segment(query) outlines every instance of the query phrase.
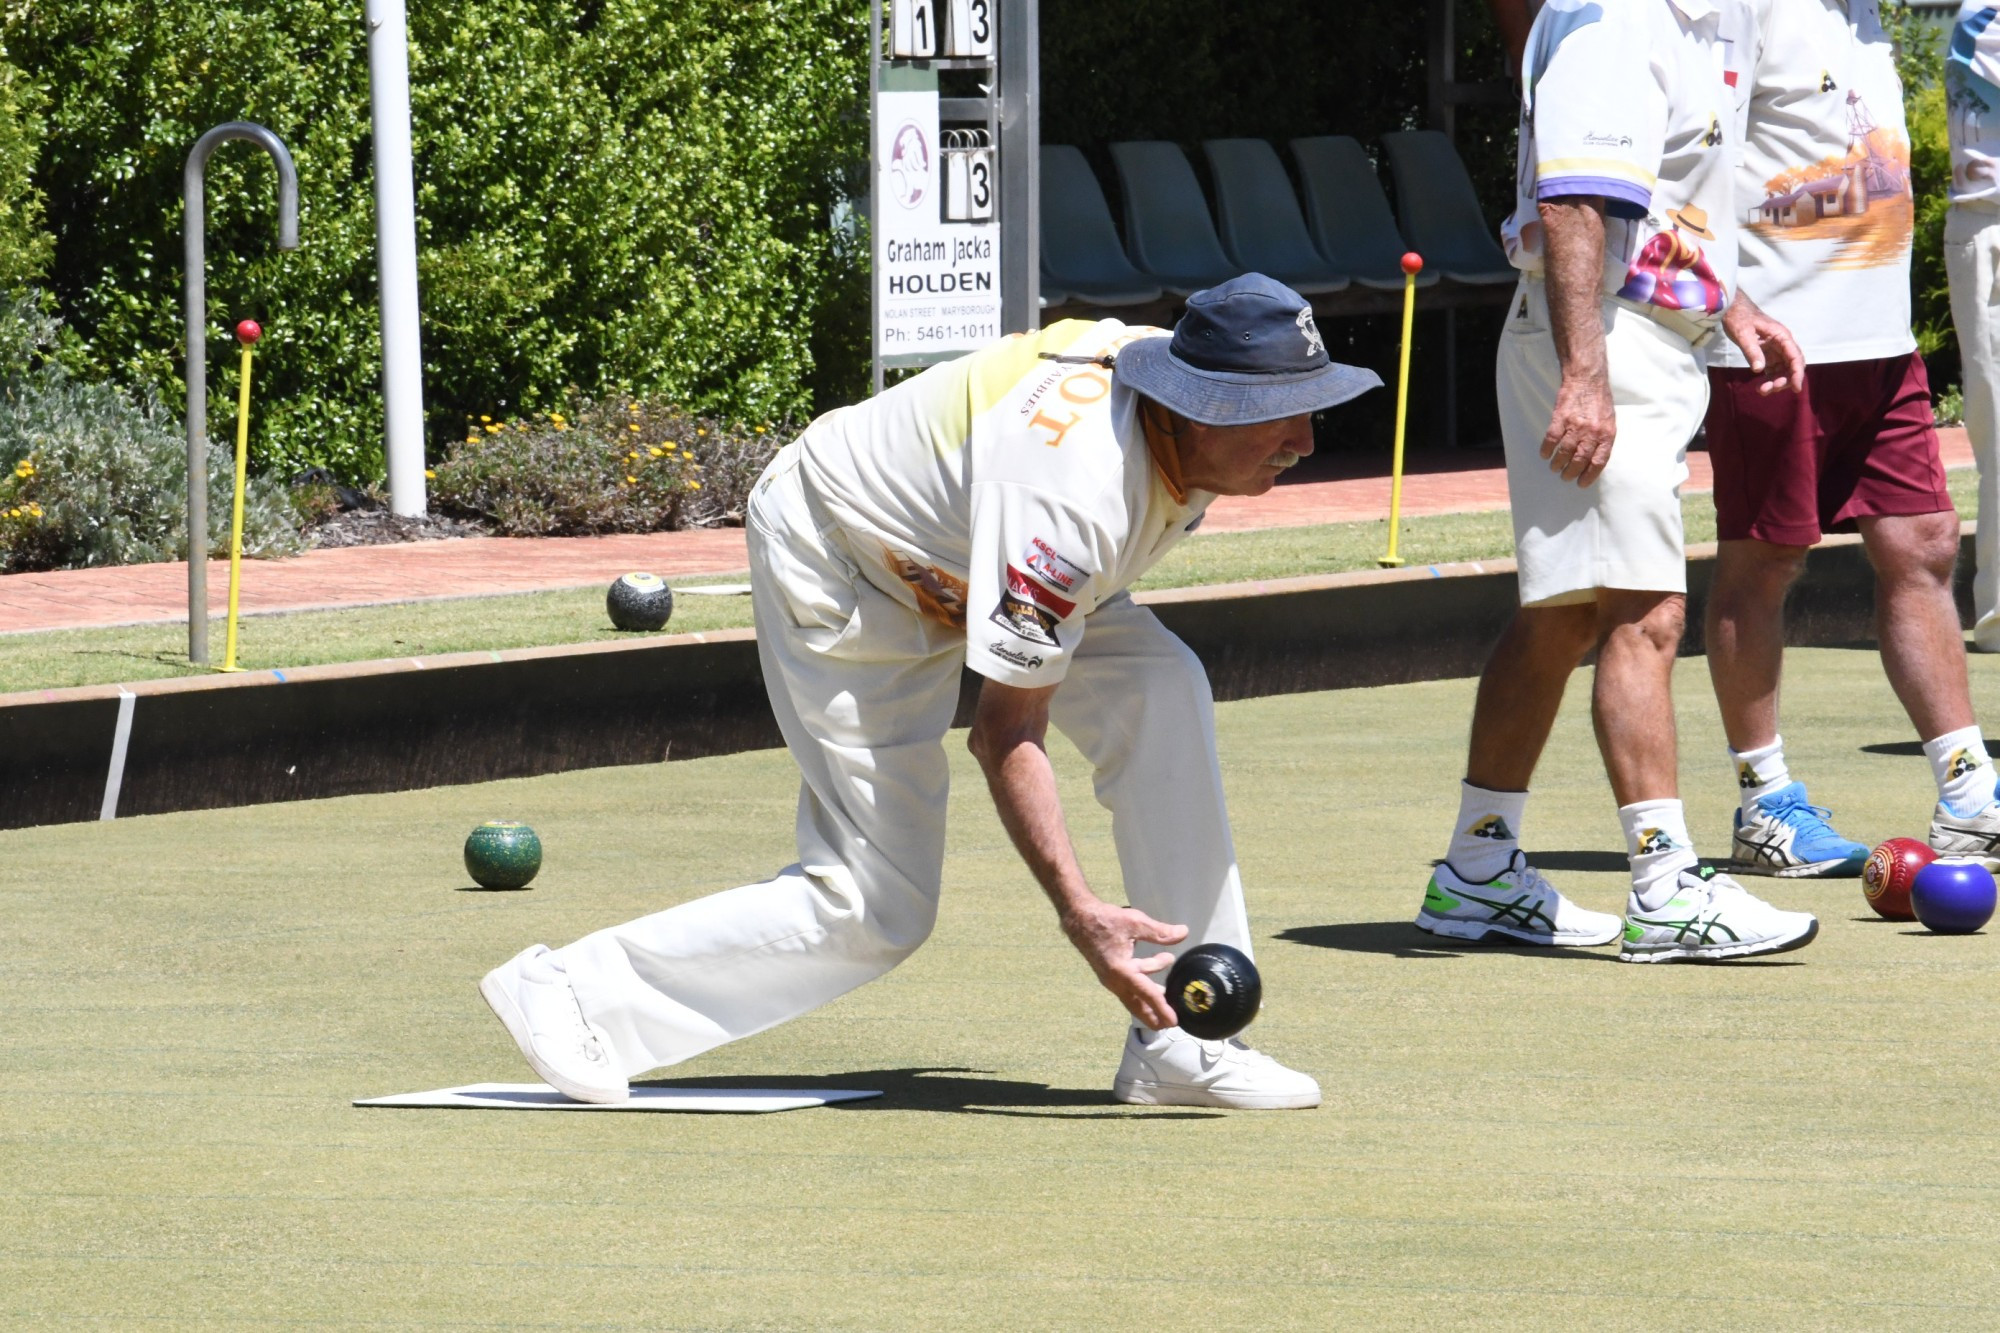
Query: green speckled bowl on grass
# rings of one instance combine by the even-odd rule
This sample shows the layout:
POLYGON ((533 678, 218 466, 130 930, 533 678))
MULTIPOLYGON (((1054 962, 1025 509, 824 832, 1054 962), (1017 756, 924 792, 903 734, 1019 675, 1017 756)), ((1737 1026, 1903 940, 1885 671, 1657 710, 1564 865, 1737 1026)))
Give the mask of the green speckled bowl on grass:
POLYGON ((539 871, 542 860, 542 847, 536 832, 526 824, 510 821, 487 821, 473 830, 464 844, 464 859, 468 874, 483 888, 494 890, 512 890, 525 888, 539 871))

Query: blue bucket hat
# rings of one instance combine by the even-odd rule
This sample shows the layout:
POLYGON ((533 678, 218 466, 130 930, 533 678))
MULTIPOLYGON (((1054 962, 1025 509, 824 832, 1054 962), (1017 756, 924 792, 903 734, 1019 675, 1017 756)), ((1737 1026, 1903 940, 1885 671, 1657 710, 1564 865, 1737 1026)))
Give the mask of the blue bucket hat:
POLYGON ((1190 420, 1211 425, 1247 425, 1308 413, 1344 403, 1383 383, 1373 371, 1330 361, 1308 302, 1292 289, 1260 273, 1248 273, 1191 296, 1171 336, 1141 339, 1119 350, 1113 374, 1118 381, 1190 420))

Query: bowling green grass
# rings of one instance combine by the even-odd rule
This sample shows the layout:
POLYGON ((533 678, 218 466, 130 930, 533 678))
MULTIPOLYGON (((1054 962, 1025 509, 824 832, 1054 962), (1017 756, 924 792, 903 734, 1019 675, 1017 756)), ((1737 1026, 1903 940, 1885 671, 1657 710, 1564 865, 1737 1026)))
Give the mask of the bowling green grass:
MULTIPOLYGON (((1327 1104, 1312 1112, 1224 1113, 1124 1108, 1108 1097, 1123 1028, 1009 848, 960 736, 948 743, 955 778, 941 916, 932 942, 892 975, 800 1020, 672 1070, 675 1079, 882 1089, 880 1101, 761 1117, 354 1110, 350 1098, 530 1076, 473 986, 509 955, 763 876, 790 860, 796 777, 779 751, 457 788, 0 832, 0 1322, 24 1328, 403 1326, 678 1329, 1355 1329, 1684 1327, 1836 1329, 1989 1329, 2000 1323, 2000 936, 1940 937, 1871 917, 1856 883, 1754 882, 1760 893, 1823 918, 1814 946, 1758 965, 1630 967, 1603 951, 1460 947, 1408 925, 1452 819, 1470 680, 1224 703, 1217 722, 1267 1008, 1250 1037, 1320 1078, 1327 1104), (476 822, 527 819, 547 845, 546 869, 527 893, 466 893, 458 845, 476 822)), ((1933 791, 1871 651, 1792 650, 1784 722, 1794 770, 1859 838, 1923 833, 1933 791)), ((1588 907, 1623 907, 1622 847, 1579 680, 1569 691, 1524 830, 1542 865, 1588 907)), ((1701 661, 1679 665, 1684 789, 1702 848, 1720 851, 1735 794, 1701 661)), ((1119 892, 1109 828, 1074 752, 1055 756, 1085 867, 1108 896, 1119 892)), ((1974 658, 1974 690, 1989 719, 2000 699, 2000 658, 1974 658)))
MULTIPOLYGON (((602 586, 569 590, 244 617, 240 623, 239 665, 255 669, 625 639, 606 619, 602 586)), ((1170 553, 1137 587, 1156 589, 1370 569, 1386 550, 1387 520, 1194 536, 1170 553)), ((143 680, 197 673, 186 659, 184 623, 0 635, 0 692, 143 680)), ((1504 510, 1414 518, 1404 522, 1399 551, 1410 564, 1430 564, 1511 556, 1512 524, 1504 510)), ((665 634, 749 626, 749 598, 683 596, 677 602, 665 634)), ((1713 499, 1704 492, 1684 501, 1687 540, 1693 544, 1715 539, 1713 499)), ((1962 468, 1947 474, 1961 514, 1977 513, 1976 471, 1962 468)), ((220 653, 223 621, 216 619, 210 636, 212 651, 220 653)), ((729 579, 691 579, 686 586, 729 579)))

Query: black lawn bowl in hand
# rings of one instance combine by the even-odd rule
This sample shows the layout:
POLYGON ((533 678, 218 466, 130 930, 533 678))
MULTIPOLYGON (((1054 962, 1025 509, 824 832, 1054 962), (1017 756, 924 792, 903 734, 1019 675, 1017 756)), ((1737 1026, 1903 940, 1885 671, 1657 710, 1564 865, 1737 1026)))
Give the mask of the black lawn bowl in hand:
POLYGON ((1182 1030, 1202 1040, 1224 1040, 1240 1032, 1255 1019, 1261 1004, 1262 985, 1260 974, 1250 958, 1230 945, 1204 944, 1182 953, 1168 974, 1165 990, 1182 1030))
POLYGON ((526 824, 508 821, 488 821, 473 830, 464 844, 464 860, 468 873, 480 887, 491 890, 515 890, 527 887, 541 867, 542 846, 534 830, 526 824))
POLYGON ((634 572, 623 576, 611 585, 606 598, 607 611, 614 626, 619 630, 648 632, 660 629, 669 621, 673 606, 673 595, 669 586, 658 575, 634 572))

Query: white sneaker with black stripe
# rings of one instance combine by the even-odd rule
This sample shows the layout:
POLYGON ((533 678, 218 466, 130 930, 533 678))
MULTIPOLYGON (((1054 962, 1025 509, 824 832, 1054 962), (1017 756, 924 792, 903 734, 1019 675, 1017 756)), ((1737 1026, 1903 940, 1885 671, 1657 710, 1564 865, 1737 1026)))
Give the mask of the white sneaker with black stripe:
POLYGON ((1935 808, 1927 839, 1929 846, 1941 856, 1981 858, 1989 870, 2000 872, 2000 798, 1970 815, 1958 815, 1941 800, 1935 808))
POLYGON ((1656 910, 1643 909, 1634 897, 1628 908, 1620 960, 1638 963, 1673 961, 1723 961, 1773 954, 1802 948, 1815 938, 1819 922, 1809 913, 1783 911, 1751 895, 1731 877, 1704 867, 1681 872, 1672 898, 1656 910))
POLYGON ((1607 944, 1618 936, 1620 923, 1616 916, 1584 909, 1567 899, 1528 862, 1523 852, 1515 850, 1509 868, 1487 881, 1467 881, 1447 862, 1436 865, 1414 924, 1420 929, 1449 938, 1477 941, 1493 935, 1533 945, 1583 947, 1607 944))

